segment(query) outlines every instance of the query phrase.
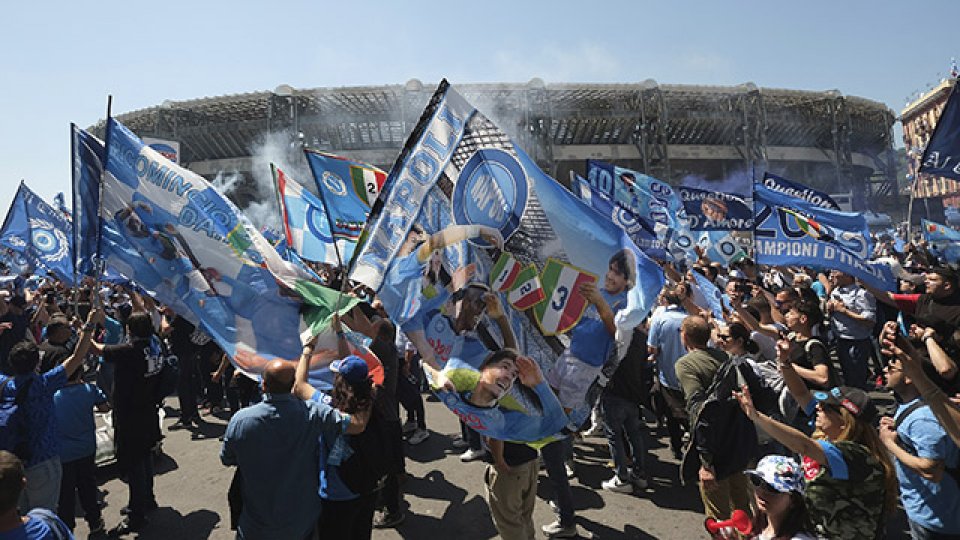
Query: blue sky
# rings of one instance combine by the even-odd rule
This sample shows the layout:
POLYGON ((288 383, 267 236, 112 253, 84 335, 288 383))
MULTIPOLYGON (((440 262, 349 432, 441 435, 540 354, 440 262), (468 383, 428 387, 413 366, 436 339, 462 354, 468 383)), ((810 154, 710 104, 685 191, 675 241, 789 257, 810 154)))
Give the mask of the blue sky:
POLYGON ((524 82, 536 76, 548 82, 638 82, 652 77, 662 83, 731 85, 753 80, 758 86, 815 90, 831 89, 884 102, 898 113, 908 95, 940 80, 949 71, 950 59, 960 54, 951 23, 960 20, 960 1, 875 2, 845 0, 796 2, 698 1, 648 2, 644 1, 542 2, 523 1, 442 2, 413 0, 389 2, 251 1, 53 2, 8 2, 0 28, 0 208, 7 208, 21 178, 49 202, 57 191, 70 192, 69 122, 88 127, 104 116, 107 94, 114 94, 114 112, 125 112, 173 100, 274 89, 278 84, 312 87, 402 83, 414 76, 429 84, 446 77, 453 82, 524 82))

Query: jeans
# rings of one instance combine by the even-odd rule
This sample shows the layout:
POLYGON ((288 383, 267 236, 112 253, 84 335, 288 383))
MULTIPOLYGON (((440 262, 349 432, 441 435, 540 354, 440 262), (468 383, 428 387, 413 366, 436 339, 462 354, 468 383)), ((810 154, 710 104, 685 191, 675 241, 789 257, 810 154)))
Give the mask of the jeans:
POLYGON ((646 428, 641 416, 639 405, 605 392, 601 399, 603 426, 614 463, 617 477, 622 481, 629 481, 631 474, 628 466, 624 440, 630 445, 633 458, 633 472, 635 476, 644 476, 645 464, 647 451, 644 439, 646 428))
POLYGON ((575 513, 572 492, 566 472, 565 465, 565 460, 572 456, 572 439, 565 438, 560 440, 552 442, 541 448, 541 453, 551 487, 553 487, 560 525, 565 527, 574 525, 575 513))
POLYGON ((914 540, 960 540, 960 534, 940 533, 931 530, 911 520, 909 522, 911 538, 914 540))
POLYGON ((89 456, 68 462, 62 463, 62 479, 59 499, 58 516, 72 531, 76 526, 75 512, 75 501, 78 496, 85 515, 86 522, 92 527, 101 520, 101 510, 98 503, 98 496, 96 476, 95 453, 89 456))
POLYGON ((20 497, 19 503, 21 510, 25 512, 35 508, 45 508, 56 512, 60 493, 60 488, 62 477, 62 469, 59 456, 55 456, 25 470, 27 483, 20 497))
POLYGON ((873 345, 870 339, 855 340, 840 338, 836 342, 837 353, 843 373, 843 380, 845 385, 867 390, 871 389, 868 383, 870 375, 869 363, 873 353, 873 345))
POLYGON ((407 415, 407 421, 415 421, 419 429, 426 429, 423 398, 419 390, 419 384, 413 375, 407 376, 402 373, 398 375, 397 384, 397 399, 406 411, 407 415))
POLYGON ((149 451, 137 456, 130 456, 127 462, 126 472, 129 489, 129 507, 131 521, 142 520, 151 507, 156 505, 154 493, 154 478, 153 457, 149 451))

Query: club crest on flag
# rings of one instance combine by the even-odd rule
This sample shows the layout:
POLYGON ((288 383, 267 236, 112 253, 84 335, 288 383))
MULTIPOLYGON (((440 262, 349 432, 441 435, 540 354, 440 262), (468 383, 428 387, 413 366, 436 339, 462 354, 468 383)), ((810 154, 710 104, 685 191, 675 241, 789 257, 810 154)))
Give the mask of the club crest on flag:
POLYGON ((588 303, 585 297, 580 293, 579 288, 583 284, 596 282, 598 277, 574 266, 553 258, 549 258, 544 266, 540 279, 546 296, 546 300, 538 304, 534 310, 534 316, 544 335, 555 335, 562 334, 570 330, 578 323, 584 312, 588 303))
POLYGON ((30 218, 31 236, 33 244, 39 252, 41 259, 48 262, 59 261, 63 259, 67 256, 69 250, 68 240, 65 233, 55 228, 53 224, 48 221, 37 218, 30 218))
MULTIPOLYGON (((454 218, 458 224, 469 225, 485 225, 498 229, 505 240, 509 239, 519 226, 529 198, 527 177, 523 168, 516 158, 504 150, 491 148, 476 151, 465 164, 455 185, 452 203, 454 218)), ((480 245, 486 246, 486 241, 474 240, 480 245)))
POLYGON ((546 297, 546 293, 544 291, 535 266, 531 263, 520 271, 507 295, 508 301, 515 309, 523 311, 542 303, 546 297))
POLYGON ((386 179, 386 175, 383 171, 354 165, 350 165, 350 174, 354 191, 358 198, 369 207, 375 202, 386 179))
POLYGON ((502 252, 490 272, 490 285, 492 289, 498 292, 504 292, 510 290, 515 282, 521 270, 521 264, 508 252, 502 252))

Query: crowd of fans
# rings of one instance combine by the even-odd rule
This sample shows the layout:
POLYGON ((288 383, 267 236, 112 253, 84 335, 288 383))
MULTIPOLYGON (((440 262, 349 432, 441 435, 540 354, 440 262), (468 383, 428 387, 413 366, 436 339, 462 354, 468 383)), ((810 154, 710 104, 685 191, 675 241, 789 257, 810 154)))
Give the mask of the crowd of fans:
MULTIPOLYGON (((576 329, 556 366, 539 365, 517 349, 500 303, 485 285, 472 283, 452 292, 443 309, 412 325, 395 326, 374 295, 357 292, 363 302, 332 322, 338 345, 328 348, 308 342, 299 361, 271 361, 258 382, 237 371, 212 339, 183 317, 127 287, 90 283, 72 289, 55 280, 18 277, 0 293, 0 538, 71 538, 79 502, 92 537, 107 533, 97 481, 96 411, 110 414, 116 460, 129 491, 123 522, 110 529, 116 536, 145 529, 158 503, 153 491, 154 455, 162 436, 160 412, 164 399, 175 393, 180 416, 169 428, 202 437, 205 414, 229 415, 219 459, 234 470, 228 497, 232 527, 242 539, 370 538, 373 528, 403 527, 404 445, 419 445, 430 436, 423 400, 430 391, 451 396, 443 402, 477 411, 493 408, 513 384, 535 393, 551 387, 563 405, 584 386, 576 372, 600 378, 602 391, 585 393, 596 406, 591 421, 534 444, 488 439, 461 414, 460 461, 487 461, 483 479, 493 524, 504 539, 571 538, 579 535, 570 478, 576 475, 573 440, 586 434, 606 436, 613 468, 602 490, 644 496, 652 489, 647 466, 652 437, 664 437, 679 465, 679 480, 698 484, 705 515, 721 522, 741 511, 750 527, 731 523, 709 536, 769 539, 855 539, 888 537, 892 518, 903 508, 912 539, 960 539, 960 408, 951 400, 960 388, 960 275, 913 242, 898 254, 889 241, 877 241, 877 255, 899 257, 905 269, 898 294, 872 289, 840 271, 760 267, 747 258, 727 267, 701 259, 683 273, 667 264, 668 281, 650 317, 625 338, 626 354, 615 354, 612 318, 622 306, 622 292, 633 277, 614 257, 602 286, 582 290, 593 311, 593 326, 576 329), (467 351, 484 356, 470 392, 460 390, 437 371, 450 351, 467 351), (345 328, 364 333, 383 370, 383 384, 374 384, 367 360, 352 355, 345 328), (545 469, 557 521, 536 527, 533 518, 540 467, 545 469), (693 273, 699 272, 730 298, 720 318, 709 307, 693 273), (333 389, 312 387, 308 373, 317 363, 330 363, 333 389), (423 336, 423 328, 438 321, 447 325, 443 352, 423 336), (499 327, 499 345, 486 329, 491 322, 499 327), (571 368, 568 356, 588 367, 571 368)), ((514 422, 507 412, 497 422, 514 422)))

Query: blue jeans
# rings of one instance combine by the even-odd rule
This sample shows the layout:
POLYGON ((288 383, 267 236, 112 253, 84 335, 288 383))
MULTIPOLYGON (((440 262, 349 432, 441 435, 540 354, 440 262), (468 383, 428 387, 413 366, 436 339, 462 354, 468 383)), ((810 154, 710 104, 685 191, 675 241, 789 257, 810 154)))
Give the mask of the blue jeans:
POLYGON ((553 487, 560 525, 565 527, 574 525, 575 513, 572 493, 564 464, 566 459, 572 458, 573 447, 571 438, 566 438, 552 442, 541 448, 541 453, 551 487, 553 487))
POLYGON ((626 451, 624 441, 630 445, 633 458, 633 475, 640 477, 644 475, 647 450, 644 440, 646 427, 643 422, 638 404, 611 394, 607 392, 601 396, 601 406, 603 425, 615 466, 616 474, 621 481, 629 481, 631 476, 627 461, 626 451))
POLYGON ((931 530, 911 520, 909 522, 911 538, 914 540, 960 540, 960 534, 940 533, 931 530))
POLYGON ((868 382, 870 376, 869 363, 873 353, 873 345, 871 339, 856 340, 839 338, 836 344, 838 358, 842 367, 844 385, 864 389, 870 389, 868 382))

